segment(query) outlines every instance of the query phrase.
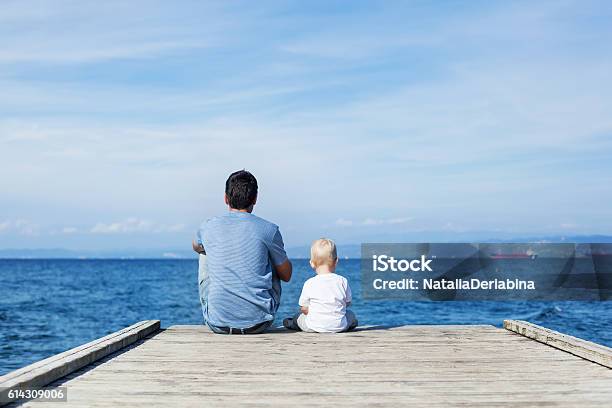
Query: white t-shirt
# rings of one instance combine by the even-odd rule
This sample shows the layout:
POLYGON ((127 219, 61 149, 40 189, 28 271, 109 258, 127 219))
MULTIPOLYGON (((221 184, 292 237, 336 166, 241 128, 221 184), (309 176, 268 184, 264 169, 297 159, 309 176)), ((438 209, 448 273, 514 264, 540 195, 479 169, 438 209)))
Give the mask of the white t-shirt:
POLYGON ((339 332, 347 328, 346 310, 347 304, 351 302, 352 296, 350 288, 347 279, 334 273, 329 273, 315 276, 307 280, 304 285, 299 300, 299 306, 307 306, 309 310, 306 316, 306 323, 309 328, 318 332, 339 332))

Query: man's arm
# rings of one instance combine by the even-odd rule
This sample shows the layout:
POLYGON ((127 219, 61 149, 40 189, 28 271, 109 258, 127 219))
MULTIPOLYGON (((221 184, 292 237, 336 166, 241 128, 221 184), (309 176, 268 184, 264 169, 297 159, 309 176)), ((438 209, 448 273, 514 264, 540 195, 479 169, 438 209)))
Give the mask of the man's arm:
POLYGON ((292 265, 287 256, 284 246, 283 240, 280 232, 277 228, 272 241, 268 245, 271 260, 273 265, 279 279, 285 282, 289 282, 292 275, 292 265))
POLYGON ((279 265, 276 265, 275 268, 277 274, 280 280, 284 281, 285 282, 289 282, 291 278, 292 274, 292 265, 289 259, 286 259, 284 262, 279 265))
POLYGON ((308 315, 309 309, 309 307, 307 306, 301 306, 300 309, 302 314, 307 315, 308 315))
POLYGON ((206 254, 204 247, 195 240, 193 240, 192 243, 192 247, 194 251, 200 254, 206 254))

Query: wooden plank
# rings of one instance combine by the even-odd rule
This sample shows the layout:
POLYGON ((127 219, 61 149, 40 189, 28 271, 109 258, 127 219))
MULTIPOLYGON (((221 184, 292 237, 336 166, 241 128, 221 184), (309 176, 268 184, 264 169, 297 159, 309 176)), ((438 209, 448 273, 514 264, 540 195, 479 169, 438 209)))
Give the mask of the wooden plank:
MULTIPOLYGON (((68 399, 61 407, 174 406, 189 407, 224 407, 238 405, 292 407, 315 407, 394 406, 413 405, 423 407, 491 407, 498 406, 609 407, 612 396, 612 370, 503 329, 490 326, 410 326, 390 328, 373 328, 338 334, 317 334, 277 330, 254 336, 213 335, 205 326, 172 326, 123 353, 99 361, 52 384, 68 388, 68 399)), ((57 403, 31 400, 24 403, 29 407, 58 407, 57 403)))
POLYGON ((525 321, 515 320, 504 320, 503 326, 506 329, 539 342, 599 364, 612 369, 612 350, 611 348, 542 327, 525 321))
POLYGON ((54 381, 124 348, 137 341, 158 331, 160 327, 160 320, 149 320, 139 322, 133 325, 93 341, 16 370, 0 377, 0 406, 13 400, 7 396, 10 389, 22 389, 42 387, 54 381))

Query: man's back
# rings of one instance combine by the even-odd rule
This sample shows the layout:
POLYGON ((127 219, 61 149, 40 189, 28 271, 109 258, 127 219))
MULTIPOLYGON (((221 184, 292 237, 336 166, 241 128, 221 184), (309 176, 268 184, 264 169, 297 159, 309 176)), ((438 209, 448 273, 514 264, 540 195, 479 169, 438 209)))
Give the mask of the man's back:
POLYGON ((207 301, 204 310, 204 317, 211 325, 226 327, 250 327, 256 324, 273 319, 280 303, 281 285, 273 266, 281 264, 287 260, 281 235, 276 225, 247 212, 231 211, 224 215, 212 218, 203 223, 198 233, 198 239, 206 251, 206 264, 208 277, 205 283, 205 294, 207 301))

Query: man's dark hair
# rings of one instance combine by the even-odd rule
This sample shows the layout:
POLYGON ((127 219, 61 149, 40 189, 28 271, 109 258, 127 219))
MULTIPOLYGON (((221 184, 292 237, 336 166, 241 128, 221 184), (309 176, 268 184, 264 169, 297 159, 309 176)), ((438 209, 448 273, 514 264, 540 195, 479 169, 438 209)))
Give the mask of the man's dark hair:
POLYGON ((228 198, 230 207, 234 209, 241 210, 247 209, 254 204, 257 196, 258 187, 256 178, 249 172, 245 170, 241 170, 233 173, 229 176, 226 182, 225 192, 228 198))

